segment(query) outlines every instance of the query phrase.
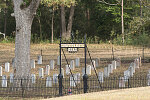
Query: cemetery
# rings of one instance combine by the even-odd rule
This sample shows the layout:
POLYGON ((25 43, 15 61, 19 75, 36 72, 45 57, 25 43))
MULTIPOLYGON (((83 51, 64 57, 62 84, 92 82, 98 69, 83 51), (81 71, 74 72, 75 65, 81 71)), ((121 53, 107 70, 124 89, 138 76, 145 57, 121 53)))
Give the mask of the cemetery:
POLYGON ((99 92, 99 93, 113 91, 123 91, 132 88, 145 88, 150 86, 150 20, 150 9, 149 0, 105 0, 31 0, 1 0, 0 3, 0 99, 5 97, 17 99, 25 99, 52 98, 65 96, 82 94, 84 95, 99 92))
MULTIPOLYGON (((94 55, 91 53, 93 49, 92 45, 87 44, 86 63, 86 69, 87 79, 86 84, 84 79, 85 71, 85 56, 83 48, 78 48, 78 52, 72 53, 68 52, 66 48, 63 49, 61 53, 61 59, 59 53, 55 54, 56 50, 59 52, 60 50, 58 47, 50 48, 46 45, 43 49, 38 47, 39 53, 31 55, 31 60, 30 64, 31 68, 31 75, 29 79, 19 79, 20 81, 16 80, 21 83, 21 88, 13 86, 16 79, 14 79, 14 68, 13 70, 14 62, 14 55, 8 55, 7 53, 10 53, 14 50, 9 48, 6 54, 8 58, 7 62, 3 57, 4 51, 1 57, 0 76, 1 77, 0 84, 1 89, 0 90, 0 95, 3 96, 8 95, 6 96, 15 97, 53 97, 63 95, 68 95, 68 88, 70 92, 71 90, 71 94, 78 94, 94 92, 129 88, 150 86, 150 62, 148 53, 145 53, 144 63, 142 58, 144 53, 138 52, 132 52, 129 50, 124 53, 128 52, 133 55, 129 57, 127 53, 123 55, 117 51, 112 54, 112 52, 107 52, 107 54, 102 54, 107 51, 101 51, 102 50, 107 50, 108 47, 98 49, 101 55, 94 55), (61 63, 61 73, 63 77, 62 80, 62 87, 60 91, 60 81, 59 77, 60 71, 60 61, 61 63), (24 83, 28 83, 29 81, 30 85, 28 86, 24 83), (47 49, 53 49, 50 51, 47 49), (46 53, 49 51, 51 53, 46 53)), ((133 50, 139 50, 138 48, 133 50)), ((150 49, 146 49, 148 50, 144 52, 146 52, 150 49)))

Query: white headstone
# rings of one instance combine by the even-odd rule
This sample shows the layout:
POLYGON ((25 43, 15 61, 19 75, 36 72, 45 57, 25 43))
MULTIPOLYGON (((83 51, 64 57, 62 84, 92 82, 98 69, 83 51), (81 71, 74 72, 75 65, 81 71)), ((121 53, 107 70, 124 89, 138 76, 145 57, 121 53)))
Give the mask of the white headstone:
POLYGON ((54 84, 58 83, 58 74, 53 74, 53 83, 56 83, 54 84))
POLYGON ((139 68, 139 59, 137 57, 134 61, 135 65, 134 64, 135 68, 139 68))
POLYGON ((133 73, 135 73, 135 67, 133 61, 130 65, 130 67, 133 67, 133 73))
POLYGON ((65 65, 66 67, 66 75, 69 75, 70 73, 70 68, 69 70, 70 65, 65 65))
POLYGON ((44 78, 43 68, 39 68, 39 78, 44 78))
POLYGON ((71 60, 70 62, 70 66, 71 70, 74 70, 75 68, 75 64, 74 60, 71 60))
POLYGON ((9 72, 10 67, 10 63, 6 62, 8 63, 5 63, 5 72, 9 72))
POLYGON ((50 60, 50 69, 54 69, 55 63, 55 61, 54 60, 50 60))
POLYGON ((147 79, 148 81, 147 80, 147 85, 150 86, 150 74, 147 74, 147 79))
POLYGON ((98 75, 99 80, 102 84, 104 82, 103 77, 103 72, 99 72, 98 75))
POLYGON ((2 76, 2 71, 3 73, 2 69, 2 66, 0 66, 0 76, 2 76))
POLYGON ((93 67, 91 67, 93 71, 95 67, 95 71, 96 69, 96 65, 95 60, 92 60, 91 65, 93 67))
POLYGON ((131 71, 127 70, 125 71, 124 72, 124 80, 127 82, 130 76, 130 72, 131 71))
POLYGON ((31 77, 32 83, 36 83, 36 78, 35 74, 31 74, 31 77))
MULTIPOLYGON (((89 64, 86 68, 86 73, 87 75, 91 75, 91 66, 89 64)), ((85 68, 82 68, 82 76, 84 76, 85 72, 85 68)))
POLYGON ((91 75, 91 65, 88 65, 86 69, 86 73, 87 75, 91 75))
POLYGON ((49 75, 50 70, 50 66, 48 65, 46 65, 45 74, 48 75, 49 75))
POLYGON ((119 88, 124 88, 125 86, 125 84, 124 77, 120 77, 119 80, 119 88))
POLYGON ((38 56, 38 60, 37 64, 42 64, 42 56, 38 56))
POLYGON ((52 87, 52 80, 50 76, 49 75, 46 79, 46 87, 52 87))
POLYGON ((122 59, 118 58, 116 64, 117 67, 120 67, 121 65, 121 60, 122 59))
POLYGON ((14 77, 13 73, 10 73, 10 83, 13 83, 14 77))
POLYGON ((99 59, 97 57, 95 61, 95 66, 98 67, 99 67, 99 59))
POLYGON ((57 56, 57 65, 60 65, 60 56, 57 56))
POLYGON ((32 59, 30 63, 31 67, 31 68, 35 68, 35 60, 32 59))
POLYGON ((76 74, 76 83, 80 83, 80 73, 76 73, 75 76, 76 74))
POLYGON ((130 77, 134 77, 133 76, 134 72, 133 74, 134 70, 133 67, 130 66, 128 69, 130 72, 130 77))
POLYGON ((75 87, 76 86, 75 83, 75 77, 73 81, 73 79, 72 74, 70 77, 70 87, 75 87))
POLYGON ((7 87, 7 79, 6 75, 3 75, 2 78, 2 87, 7 87))
POLYGON ((80 58, 76 58, 75 61, 75 66, 78 67, 80 66, 80 58))
POLYGON ((112 64, 108 64, 108 73, 113 73, 113 65, 112 64))
POLYGON ((108 67, 105 67, 104 70, 104 77, 109 77, 108 67))
POLYGON ((116 61, 112 61, 113 69, 116 69, 116 61))
POLYGON ((149 69, 148 74, 150 74, 150 70, 149 69))

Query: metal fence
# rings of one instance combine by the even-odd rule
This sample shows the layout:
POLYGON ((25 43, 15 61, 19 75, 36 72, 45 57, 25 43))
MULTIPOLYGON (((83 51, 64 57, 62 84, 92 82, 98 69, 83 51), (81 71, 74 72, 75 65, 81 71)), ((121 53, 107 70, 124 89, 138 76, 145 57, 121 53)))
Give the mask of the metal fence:
MULTIPOLYGON (((22 97, 26 98, 37 97, 54 97, 59 96, 59 87, 58 83, 53 83, 53 80, 47 81, 45 80, 47 79, 36 79, 34 84, 33 82, 32 84, 32 80, 28 79, 29 80, 21 79, 13 80, 13 83, 10 83, 10 79, 2 80, 1 78, 0 83, 1 83, 0 88, 0 96, 15 97, 22 97), (17 82, 21 84, 17 86, 14 83, 17 82), (50 82, 50 85, 46 85, 49 84, 46 82, 50 82), (6 84, 8 85, 4 85, 4 83, 6 84), (7 83, 4 82, 8 81, 7 82, 7 83), (28 82, 28 86, 27 84, 28 82)), ((88 81, 88 93, 93 92, 104 91, 117 89, 121 89, 139 87, 144 87, 150 85, 149 83, 149 79, 145 76, 135 76, 137 77, 132 77, 128 79, 123 79, 123 80, 119 77, 108 77, 103 79, 103 81, 101 81, 99 85, 98 80, 96 77, 89 77, 87 83, 88 81)), ((76 84, 77 85, 72 85, 70 84, 75 84, 69 80, 71 79, 69 78, 64 78, 63 81, 63 95, 79 94, 84 93, 83 79, 82 78, 79 80, 75 80, 76 84)))

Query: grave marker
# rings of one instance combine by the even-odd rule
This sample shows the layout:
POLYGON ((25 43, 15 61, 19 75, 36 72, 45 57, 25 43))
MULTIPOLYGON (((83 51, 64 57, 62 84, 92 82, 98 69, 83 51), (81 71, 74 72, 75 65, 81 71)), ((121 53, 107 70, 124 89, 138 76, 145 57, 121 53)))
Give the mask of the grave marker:
POLYGON ((74 70, 75 69, 75 65, 74 60, 71 60, 70 65, 71 70, 74 70))
POLYGON ((42 64, 42 56, 38 56, 38 60, 37 64, 42 64))
POLYGON ((55 65, 55 61, 54 60, 50 60, 50 69, 54 69, 55 65))
POLYGON ((76 58, 75 61, 75 66, 78 67, 80 66, 80 58, 76 58))
POLYGON ((99 59, 97 57, 95 61, 95 66, 98 67, 99 67, 99 59))
POLYGON ((65 65, 66 67, 66 75, 69 75, 70 73, 70 68, 69 70, 70 65, 65 65))
POLYGON ((74 80, 75 82, 75 77, 73 81, 73 79, 72 74, 70 77, 70 87, 75 87, 76 86, 74 80))
POLYGON ((46 79, 46 87, 52 87, 52 80, 50 76, 49 75, 46 79))
POLYGON ((14 77, 13 73, 10 73, 10 83, 13 83, 14 77))
POLYGON ((119 88, 124 88, 125 86, 125 84, 124 77, 120 77, 119 80, 119 88))
POLYGON ((116 61, 112 61, 113 69, 116 69, 116 61))
POLYGON ((35 74, 31 74, 31 77, 32 83, 36 83, 36 78, 35 74))
POLYGON ((7 87, 7 79, 6 75, 3 75, 2 78, 2 87, 7 87))
POLYGON ((60 65, 60 56, 57 56, 57 65, 60 65))
POLYGON ((104 82, 103 77, 103 72, 99 72, 98 75, 99 80, 102 84, 104 82))
POLYGON ((45 74, 48 75, 49 75, 50 70, 50 66, 48 65, 46 65, 46 67, 45 74))
POLYGON ((5 72, 9 72, 10 68, 10 63, 6 62, 8 63, 5 63, 5 72))
POLYGON ((44 78, 43 69, 44 68, 39 68, 39 78, 44 78))
POLYGON ((53 82, 54 84, 58 83, 58 74, 53 74, 53 82))
POLYGON ((108 68, 109 67, 105 67, 104 70, 104 77, 109 77, 108 68))
POLYGON ((93 67, 91 67, 93 71, 95 67, 95 71, 96 69, 96 65, 95 60, 92 60, 91 65, 93 67), (93 63, 92 64, 92 62, 93 62, 93 63))
POLYGON ((150 86, 150 74, 147 74, 147 79, 148 81, 147 80, 147 85, 150 86))
POLYGON ((30 63, 31 67, 31 68, 35 68, 35 60, 32 59, 30 63))
POLYGON ((0 66, 0 76, 2 76, 2 71, 3 73, 2 69, 2 66, 0 66))
POLYGON ((80 83, 80 73, 76 73, 75 76, 76 74, 76 83, 80 83))

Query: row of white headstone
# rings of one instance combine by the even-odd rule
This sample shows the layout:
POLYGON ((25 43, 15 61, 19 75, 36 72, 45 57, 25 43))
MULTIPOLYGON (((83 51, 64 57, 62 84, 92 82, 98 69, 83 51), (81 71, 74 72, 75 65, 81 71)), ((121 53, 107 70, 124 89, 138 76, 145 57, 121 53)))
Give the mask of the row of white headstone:
MULTIPOLYGON (((10 70, 10 64, 11 63, 7 62, 5 64, 5 72, 9 72, 10 70)), ((2 76, 3 69, 1 65, 0 68, 0 76, 2 76)))
POLYGON ((124 71, 124 78, 126 82, 127 82, 130 77, 134 77, 133 76, 135 72, 135 69, 140 67, 141 65, 141 58, 137 58, 133 61, 135 62, 132 62, 126 71, 124 71))
POLYGON ((140 67, 141 65, 141 57, 134 59, 134 62, 131 63, 129 67, 125 72, 124 70, 124 77, 120 77, 119 82, 119 87, 121 88, 125 87, 125 82, 128 82, 128 80, 131 76, 132 78, 135 72, 135 69, 140 67))
POLYGON ((108 64, 108 65, 109 66, 104 68, 104 72, 99 72, 98 75, 99 80, 102 84, 104 81, 104 77, 109 77, 110 73, 113 73, 113 70, 120 66, 121 65, 120 62, 114 61, 112 61, 112 64, 108 64))

